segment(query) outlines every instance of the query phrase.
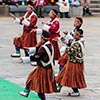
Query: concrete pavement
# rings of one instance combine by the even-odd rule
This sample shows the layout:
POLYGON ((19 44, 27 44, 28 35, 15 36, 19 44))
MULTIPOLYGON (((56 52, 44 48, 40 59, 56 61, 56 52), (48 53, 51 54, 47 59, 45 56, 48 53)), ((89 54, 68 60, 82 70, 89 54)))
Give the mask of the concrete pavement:
MULTIPOLYGON (((86 46, 85 65, 85 75, 87 84, 87 88, 85 89, 80 90, 81 96, 79 97, 70 97, 66 96, 67 92, 71 90, 70 89, 66 87, 63 87, 60 93, 48 94, 47 95, 47 100, 68 100, 66 99, 73 100, 100 100, 100 32, 100 17, 84 17, 83 19, 84 21, 83 26, 85 39, 86 41, 86 46)), ((17 58, 12 58, 11 59, 10 54, 14 52, 13 39, 16 35, 20 35, 22 32, 22 26, 20 26, 16 24, 13 23, 13 19, 9 17, 1 17, 0 20, 0 77, 15 83, 23 87, 25 86, 25 81, 27 77, 27 76, 34 67, 29 64, 20 64, 18 63, 19 59, 17 58)), ((61 19, 59 18, 61 25, 61 33, 63 36, 63 31, 68 30, 66 31, 71 31, 73 27, 73 24, 74 18, 68 19, 64 19, 66 18, 61 19)), ((39 19, 38 24, 39 28, 43 27, 42 26, 41 22, 44 21, 48 21, 48 18, 43 18, 45 19, 39 19)), ((56 63, 55 69, 55 73, 58 73, 58 66, 56 63)), ((23 56, 23 51, 21 51, 21 52, 23 56)), ((40 39, 39 37, 38 40, 40 39)), ((34 98, 32 99, 34 100, 34 98)))

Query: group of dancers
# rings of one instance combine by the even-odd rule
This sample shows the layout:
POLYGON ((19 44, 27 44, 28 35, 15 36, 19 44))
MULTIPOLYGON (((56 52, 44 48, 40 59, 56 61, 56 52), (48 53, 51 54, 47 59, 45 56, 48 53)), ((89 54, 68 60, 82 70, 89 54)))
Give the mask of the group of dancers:
POLYGON ((28 4, 27 7, 27 11, 23 17, 19 18, 14 15, 11 12, 10 17, 11 15, 14 19, 15 23, 17 23, 21 25, 23 25, 23 34, 19 37, 15 37, 14 39, 14 43, 16 51, 15 53, 11 54, 11 57, 20 57, 20 63, 30 62, 32 61, 37 63, 37 67, 29 74, 27 79, 25 89, 22 91, 18 93, 23 96, 28 97, 29 94, 31 90, 36 92, 41 100, 46 100, 45 93, 61 92, 60 91, 62 87, 62 86, 66 86, 72 88, 73 92, 66 94, 69 96, 74 96, 72 97, 80 96, 80 94, 79 89, 84 88, 86 87, 86 83, 84 73, 84 40, 83 31, 82 27, 81 27, 83 23, 83 19, 80 17, 76 17, 74 21, 74 29, 70 32, 64 32, 65 36, 61 36, 60 31, 60 23, 57 17, 58 16, 58 12, 54 9, 51 9, 49 14, 50 20, 47 22, 42 22, 43 26, 40 30, 37 26, 38 18, 34 11, 34 6, 33 6, 30 4, 28 4), (63 54, 61 56, 58 42, 59 41, 65 44, 65 49, 63 54), (55 64, 55 60, 58 60, 59 68, 59 72, 57 76, 55 76, 54 69, 55 64), (36 34, 40 34, 41 38, 41 39, 38 43, 37 41, 36 34), (21 53, 20 50, 23 49, 25 53, 25 57, 21 57, 21 53))

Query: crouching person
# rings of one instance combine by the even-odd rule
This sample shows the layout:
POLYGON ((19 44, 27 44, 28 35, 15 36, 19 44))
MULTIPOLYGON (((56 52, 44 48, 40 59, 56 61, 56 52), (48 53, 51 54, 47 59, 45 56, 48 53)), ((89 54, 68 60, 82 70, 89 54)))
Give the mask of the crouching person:
MULTIPOLYGON (((45 93, 52 93, 57 91, 56 87, 56 83, 55 82, 53 68, 55 64, 54 63, 54 50, 52 44, 51 44, 49 40, 48 42, 49 36, 49 34, 45 31, 44 31, 41 36, 41 41, 42 45, 39 46, 35 48, 36 47, 33 47, 35 52, 36 52, 35 54, 30 56, 28 59, 31 61, 37 61, 37 66, 29 75, 26 82, 26 86, 24 90, 24 91, 18 93, 23 96, 28 97, 30 90, 32 90, 36 92, 37 92, 38 95, 41 100, 46 100, 45 95, 45 93)), ((20 62, 24 62, 24 59, 21 59, 20 62)))

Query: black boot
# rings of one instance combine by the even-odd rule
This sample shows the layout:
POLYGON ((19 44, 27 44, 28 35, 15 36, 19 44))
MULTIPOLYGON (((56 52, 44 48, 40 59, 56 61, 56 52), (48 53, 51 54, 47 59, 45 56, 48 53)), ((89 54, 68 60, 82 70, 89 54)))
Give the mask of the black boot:
POLYGON ((89 9, 90 8, 86 8, 86 14, 91 15, 92 15, 92 14, 89 9))
POLYGON ((68 12, 65 13, 65 18, 72 18, 70 17, 68 12))
POLYGON ((86 14, 86 8, 83 8, 83 16, 87 15, 86 14))
POLYGON ((63 13, 60 12, 60 18, 63 18, 63 13))
POLYGON ((25 50, 24 49, 25 55, 25 57, 29 56, 28 52, 25 50))

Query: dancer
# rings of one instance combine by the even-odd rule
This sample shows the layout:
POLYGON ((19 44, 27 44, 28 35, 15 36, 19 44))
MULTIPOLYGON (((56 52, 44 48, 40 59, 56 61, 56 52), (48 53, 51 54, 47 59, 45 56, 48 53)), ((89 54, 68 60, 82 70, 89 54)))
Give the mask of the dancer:
POLYGON ((73 35, 74 39, 70 39, 68 42, 67 46, 69 46, 66 49, 66 53, 68 54, 68 58, 67 62, 64 67, 61 71, 56 78, 56 82, 62 86, 66 86, 72 88, 73 92, 68 94, 68 96, 80 96, 79 90, 77 89, 85 88, 86 86, 86 84, 84 76, 84 41, 81 41, 81 37, 83 36, 83 30, 81 29, 79 29, 75 31, 73 35))
MULTIPOLYGON (((62 41, 65 45, 65 47, 63 48, 67 48, 67 46, 68 40, 73 39, 73 35, 75 31, 75 30, 80 29, 82 28, 83 20, 81 17, 76 17, 73 24, 74 27, 72 31, 68 33, 67 31, 63 33, 65 34, 65 36, 60 38, 61 39, 61 43, 62 41)), ((65 52, 61 55, 61 56, 58 61, 59 67, 59 73, 64 67, 64 66, 67 62, 68 58, 68 54, 65 52)), ((62 85, 61 87, 58 83, 57 88, 59 93, 60 92, 62 85)), ((84 41, 83 37, 81 37, 81 40, 84 41)), ((64 51, 66 50, 62 50, 64 51)))
POLYGON ((50 20, 49 21, 45 23, 46 22, 43 22, 43 26, 42 30, 44 30, 48 32, 49 32, 50 36, 50 42, 53 44, 54 48, 54 59, 57 60, 58 60, 60 56, 60 52, 59 48, 58 41, 55 41, 55 37, 56 38, 60 37, 60 23, 58 19, 57 18, 58 14, 57 10, 53 9, 52 8, 49 14, 50 20))
MULTIPOLYGON (((23 25, 23 32, 21 36, 19 37, 15 37, 13 42, 15 46, 16 53, 11 54, 11 57, 20 57, 21 55, 20 49, 23 49, 23 47, 33 47, 37 44, 36 33, 32 32, 32 29, 36 29, 37 27, 37 16, 34 12, 33 9, 34 11, 34 7, 32 5, 28 4, 27 7, 27 11, 23 17, 19 18, 17 17, 11 13, 10 12, 10 16, 14 18, 16 24, 17 23, 21 25, 23 25)), ((25 50, 25 56, 28 56, 28 54, 25 50)))
MULTIPOLYGON (((41 38, 42 45, 35 48, 34 46, 33 48, 34 50, 33 51, 37 52, 35 53, 27 59, 30 59, 32 61, 37 61, 37 68, 34 69, 29 75, 26 82, 26 86, 24 90, 24 91, 19 92, 19 94, 23 96, 28 97, 30 90, 32 90, 38 93, 39 98, 42 100, 46 100, 45 93, 52 93, 56 91, 57 91, 56 86, 54 74, 53 70, 54 64, 54 50, 52 44, 51 45, 50 41, 48 41, 50 35, 47 33, 49 32, 43 31, 41 38)), ((20 62, 24 62, 24 61, 23 57, 20 62)))

